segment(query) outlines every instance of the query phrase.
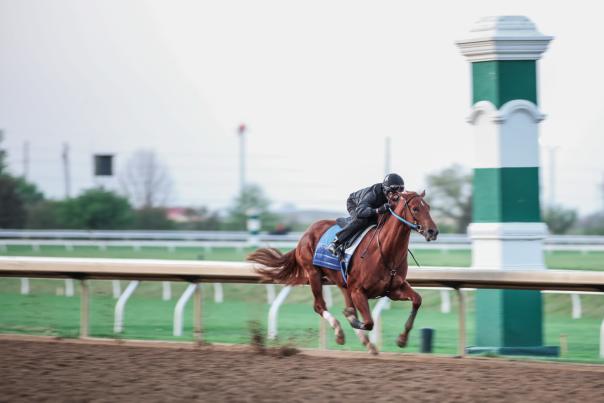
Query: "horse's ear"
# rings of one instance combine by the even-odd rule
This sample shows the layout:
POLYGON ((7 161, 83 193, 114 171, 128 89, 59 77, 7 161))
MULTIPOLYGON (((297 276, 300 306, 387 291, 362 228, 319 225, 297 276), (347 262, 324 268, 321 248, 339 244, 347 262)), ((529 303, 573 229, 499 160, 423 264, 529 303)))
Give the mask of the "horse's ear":
POLYGON ((420 197, 424 197, 426 193, 424 189, 420 195, 420 197))

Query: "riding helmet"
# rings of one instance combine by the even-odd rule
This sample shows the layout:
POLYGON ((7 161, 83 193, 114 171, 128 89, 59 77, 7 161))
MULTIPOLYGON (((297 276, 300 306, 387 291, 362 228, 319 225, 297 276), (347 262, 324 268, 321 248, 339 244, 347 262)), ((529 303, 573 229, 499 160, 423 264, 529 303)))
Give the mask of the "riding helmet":
POLYGON ((404 189, 404 181, 401 176, 395 173, 389 173, 384 179, 382 184, 384 193, 387 193, 391 191, 397 191, 402 192, 404 189))

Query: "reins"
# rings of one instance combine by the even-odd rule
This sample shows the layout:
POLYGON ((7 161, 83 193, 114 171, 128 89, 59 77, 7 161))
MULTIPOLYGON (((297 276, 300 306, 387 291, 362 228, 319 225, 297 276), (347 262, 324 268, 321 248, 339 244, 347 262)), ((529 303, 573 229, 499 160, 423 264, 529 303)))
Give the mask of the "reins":
MULTIPOLYGON (((368 249, 374 238, 376 238, 377 245, 381 260, 382 260, 387 268, 389 265, 387 264, 383 254, 379 237, 379 233, 383 225, 382 225, 386 220, 386 216, 385 214, 381 216, 375 231, 371 239, 366 248, 361 255, 361 258, 365 258, 368 249)), ((419 232, 421 226, 415 223, 412 223, 394 212, 392 208, 389 207, 388 209, 392 216, 393 216, 401 222, 414 230, 419 232)), ((397 272, 397 268, 390 268, 390 276, 389 283, 384 296, 389 296, 392 288, 392 283, 397 272)), ((414 196, 409 200, 403 199, 405 202, 404 208, 409 208, 409 212, 415 221, 417 221, 408 204, 411 199, 418 196, 414 196)), ((411 251, 407 246, 407 252, 409 252, 417 266, 421 267, 411 251)))

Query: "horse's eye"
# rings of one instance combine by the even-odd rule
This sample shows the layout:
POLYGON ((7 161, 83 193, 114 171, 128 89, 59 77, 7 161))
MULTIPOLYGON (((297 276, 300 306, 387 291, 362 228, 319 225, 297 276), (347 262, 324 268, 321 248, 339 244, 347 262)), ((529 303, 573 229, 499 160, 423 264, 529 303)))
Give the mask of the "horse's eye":
POLYGON ((419 209, 416 207, 415 206, 412 210, 415 212, 419 212, 419 209))

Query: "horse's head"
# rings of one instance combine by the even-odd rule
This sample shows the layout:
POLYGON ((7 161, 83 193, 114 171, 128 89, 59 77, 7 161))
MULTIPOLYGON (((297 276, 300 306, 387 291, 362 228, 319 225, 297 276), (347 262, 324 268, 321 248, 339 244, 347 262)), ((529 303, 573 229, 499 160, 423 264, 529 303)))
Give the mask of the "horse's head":
POLYGON ((430 205, 424 200, 425 192, 424 190, 421 194, 414 192, 406 191, 396 200, 391 199, 391 203, 395 203, 394 210, 395 213, 407 221, 417 226, 416 230, 428 241, 436 240, 439 232, 437 227, 430 214, 430 205))

